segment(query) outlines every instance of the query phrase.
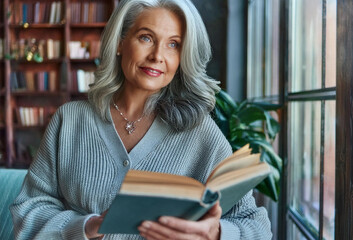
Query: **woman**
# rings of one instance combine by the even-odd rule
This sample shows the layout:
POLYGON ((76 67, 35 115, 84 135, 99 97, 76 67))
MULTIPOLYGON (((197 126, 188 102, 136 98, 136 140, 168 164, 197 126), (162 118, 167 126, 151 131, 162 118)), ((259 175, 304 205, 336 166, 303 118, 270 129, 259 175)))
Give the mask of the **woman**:
POLYGON ((231 149, 228 143, 209 115, 215 103, 214 93, 219 90, 217 82, 207 76, 205 70, 211 52, 205 28, 197 11, 189 0, 127 0, 121 2, 110 18, 102 38, 101 63, 96 73, 95 82, 89 92, 89 102, 83 101, 69 103, 59 108, 49 125, 35 160, 30 168, 21 192, 11 208, 15 226, 15 234, 18 239, 81 239, 92 238, 117 239, 217 239, 271 239, 270 225, 264 209, 257 208, 250 192, 228 212, 222 215, 220 207, 216 205, 200 220, 195 222, 169 217, 161 217, 158 222, 145 221, 138 228, 140 235, 100 235, 98 229, 107 210, 119 189, 125 175, 130 168, 150 171, 165 172, 189 176, 203 182, 217 163, 231 154, 231 149))

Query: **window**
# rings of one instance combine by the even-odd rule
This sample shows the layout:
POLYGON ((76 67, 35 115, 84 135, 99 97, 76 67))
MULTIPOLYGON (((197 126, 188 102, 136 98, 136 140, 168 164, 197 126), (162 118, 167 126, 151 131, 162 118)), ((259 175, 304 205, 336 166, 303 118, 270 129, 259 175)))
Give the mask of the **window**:
POLYGON ((336 72, 337 0, 264 0, 251 0, 248 6, 248 39, 247 86, 247 98, 258 101, 278 101, 284 106, 281 119, 283 128, 282 135, 283 141, 279 142, 282 156, 286 161, 283 178, 283 198, 278 211, 284 211, 283 218, 279 217, 278 228, 279 232, 283 231, 278 238, 298 240, 305 239, 335 239, 335 198, 337 193, 335 187, 336 161, 335 157, 336 149, 336 72))
MULTIPOLYGON (((335 94, 336 70, 335 66, 336 52, 336 44, 335 40, 336 32, 336 0, 314 0, 310 1, 300 0, 289 0, 288 49, 288 94, 285 99, 288 109, 288 150, 287 154, 288 160, 288 166, 287 193, 290 218, 304 234, 307 238, 334 239, 335 177, 335 94)), ((293 235, 289 234, 287 239, 298 239, 293 235)))
POLYGON ((249 1, 248 12, 248 54, 247 63, 247 98, 256 100, 266 98, 271 101, 278 102, 279 94, 279 78, 278 74, 279 60, 279 0, 268 0, 266 1, 255 0, 249 1))

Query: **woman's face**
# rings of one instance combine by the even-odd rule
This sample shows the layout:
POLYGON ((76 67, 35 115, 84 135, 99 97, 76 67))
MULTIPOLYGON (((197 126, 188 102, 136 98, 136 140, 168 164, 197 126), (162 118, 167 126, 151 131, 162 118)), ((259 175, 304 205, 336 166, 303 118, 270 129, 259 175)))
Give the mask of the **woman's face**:
POLYGON ((136 89, 145 91, 149 94, 153 94, 169 84, 173 78, 179 66, 182 41, 183 37, 183 22, 176 14, 168 10, 161 8, 149 9, 144 11, 140 14, 131 28, 119 46, 118 50, 121 55, 121 64, 123 72, 125 76, 125 88, 132 90, 136 89))

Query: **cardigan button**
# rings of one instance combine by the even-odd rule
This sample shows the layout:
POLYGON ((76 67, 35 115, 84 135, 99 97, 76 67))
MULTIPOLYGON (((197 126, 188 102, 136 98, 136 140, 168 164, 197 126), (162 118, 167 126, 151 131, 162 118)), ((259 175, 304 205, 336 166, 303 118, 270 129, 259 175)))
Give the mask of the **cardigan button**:
POLYGON ((130 161, 128 160, 124 160, 123 162, 123 166, 126 167, 130 164, 130 161))

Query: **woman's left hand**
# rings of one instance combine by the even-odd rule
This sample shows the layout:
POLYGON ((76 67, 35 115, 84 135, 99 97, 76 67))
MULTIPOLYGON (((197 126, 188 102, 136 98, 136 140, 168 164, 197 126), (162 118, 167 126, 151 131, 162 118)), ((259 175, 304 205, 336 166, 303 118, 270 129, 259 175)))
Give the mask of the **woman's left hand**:
POLYGON ((148 240, 160 240, 164 239, 183 240, 218 240, 220 237, 220 225, 219 221, 221 216, 222 210, 218 202, 217 204, 210 209, 204 216, 201 220, 197 221, 190 221, 178 218, 172 217, 161 217, 158 222, 144 221, 138 228, 140 235, 148 240))

